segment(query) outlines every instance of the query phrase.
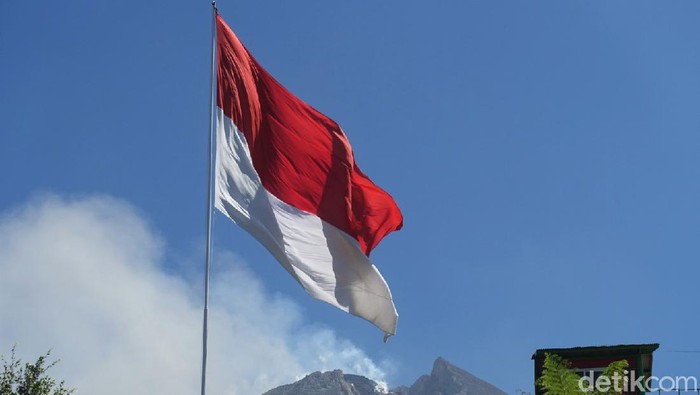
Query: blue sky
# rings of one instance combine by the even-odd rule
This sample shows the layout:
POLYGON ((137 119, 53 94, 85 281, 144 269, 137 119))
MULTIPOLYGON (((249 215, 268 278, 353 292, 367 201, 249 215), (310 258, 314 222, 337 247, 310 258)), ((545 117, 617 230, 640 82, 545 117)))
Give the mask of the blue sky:
MULTIPOLYGON (((693 1, 571 1, 319 2, 220 1, 219 11, 261 64, 294 93, 344 126, 363 170, 398 201, 405 218, 405 228, 384 240, 371 256, 391 287, 400 316, 397 336, 382 345, 380 330, 309 297, 255 240, 216 213, 214 228, 214 249, 232 251, 272 298, 283 298, 296 306, 303 325, 330 329, 340 339, 346 339, 384 368, 390 384, 411 384, 439 355, 509 392, 532 389, 532 354, 536 348, 647 342, 662 343, 654 361, 656 374, 700 374, 700 353, 671 353, 699 349, 697 312, 700 221, 700 133, 700 24, 700 3, 693 1)), ((128 204, 164 244, 162 271, 186 279, 200 274, 204 229, 211 17, 208 2, 163 2, 36 1, 0 3, 0 156, 3 185, 0 208, 4 214, 50 193, 68 200, 106 194, 128 204)), ((227 271, 227 259, 218 259, 214 274, 227 271)), ((14 341, 1 338, 4 351, 14 341)))

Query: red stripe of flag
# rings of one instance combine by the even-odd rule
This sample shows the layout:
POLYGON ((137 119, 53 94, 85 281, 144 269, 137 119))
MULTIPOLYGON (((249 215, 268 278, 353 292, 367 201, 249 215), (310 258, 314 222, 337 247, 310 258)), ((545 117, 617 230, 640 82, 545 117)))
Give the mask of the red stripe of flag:
POLYGON ((294 96, 261 67, 221 18, 217 15, 217 82, 217 104, 245 136, 255 168, 265 189, 284 202, 301 210, 314 214, 355 238, 366 255, 389 233, 402 227, 403 220, 401 212, 391 196, 373 183, 357 166, 348 139, 337 123, 294 96))

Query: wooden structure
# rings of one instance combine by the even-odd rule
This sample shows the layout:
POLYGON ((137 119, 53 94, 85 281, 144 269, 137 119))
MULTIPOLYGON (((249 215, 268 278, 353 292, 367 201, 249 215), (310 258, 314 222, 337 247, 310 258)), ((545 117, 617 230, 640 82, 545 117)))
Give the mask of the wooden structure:
MULTIPOLYGON (((614 361, 624 360, 628 362, 629 375, 637 378, 641 376, 648 377, 652 375, 653 352, 658 349, 659 344, 640 344, 605 346, 596 346, 564 348, 538 349, 532 357, 534 361, 534 375, 536 380, 541 376, 546 353, 558 355, 571 363, 571 368, 581 375, 589 375, 592 371, 596 379, 604 368, 614 361)), ((536 387, 535 394, 542 395, 543 391, 536 387)), ((637 390, 628 394, 638 394, 643 393, 637 390)))

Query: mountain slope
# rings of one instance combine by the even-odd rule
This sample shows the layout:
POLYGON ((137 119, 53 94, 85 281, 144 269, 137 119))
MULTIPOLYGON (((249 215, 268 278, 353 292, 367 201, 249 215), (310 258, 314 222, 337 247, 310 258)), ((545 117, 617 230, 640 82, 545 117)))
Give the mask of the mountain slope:
POLYGON ((315 372, 294 383, 278 387, 267 392, 262 395, 380 395, 384 392, 379 392, 377 383, 362 376, 357 375, 345 374, 340 370, 325 372, 315 372))

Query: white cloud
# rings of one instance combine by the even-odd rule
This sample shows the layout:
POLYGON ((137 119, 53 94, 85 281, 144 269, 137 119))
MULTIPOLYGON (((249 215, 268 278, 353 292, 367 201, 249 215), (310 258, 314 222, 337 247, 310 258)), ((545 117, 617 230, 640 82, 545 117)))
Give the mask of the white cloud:
MULTIPOLYGON (((164 271, 164 244, 137 212, 125 202, 106 196, 69 200, 51 196, 36 200, 0 217, 0 352, 7 353, 16 342, 20 358, 30 361, 50 348, 61 361, 51 373, 84 394, 198 394, 201 356, 201 298, 197 286, 164 271)), ((220 253, 216 258, 231 269, 218 274, 212 285, 208 387, 212 394, 259 394, 277 385, 290 382, 312 371, 341 368, 348 373, 362 374, 379 381, 386 379, 384 371, 349 341, 337 338, 332 330, 311 326, 302 322, 298 307, 288 299, 267 294, 259 280, 232 253, 220 253)))

